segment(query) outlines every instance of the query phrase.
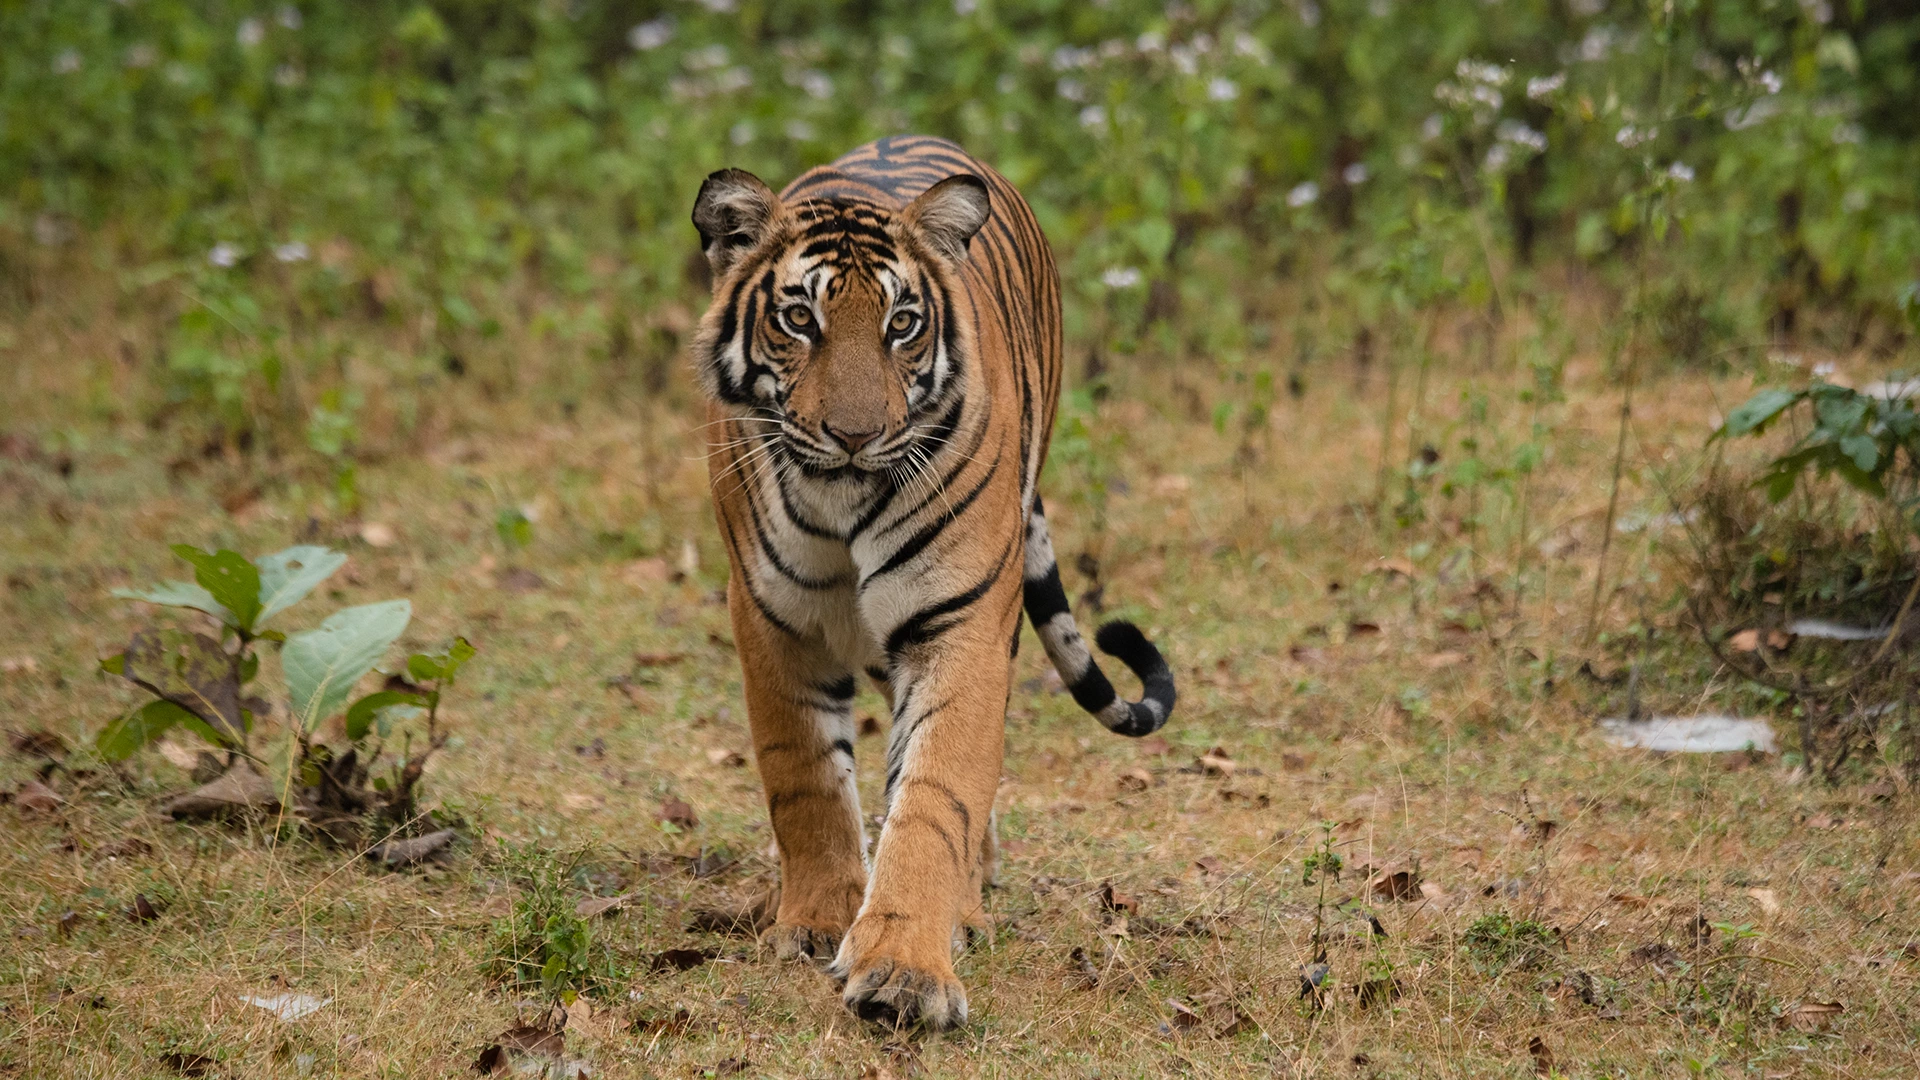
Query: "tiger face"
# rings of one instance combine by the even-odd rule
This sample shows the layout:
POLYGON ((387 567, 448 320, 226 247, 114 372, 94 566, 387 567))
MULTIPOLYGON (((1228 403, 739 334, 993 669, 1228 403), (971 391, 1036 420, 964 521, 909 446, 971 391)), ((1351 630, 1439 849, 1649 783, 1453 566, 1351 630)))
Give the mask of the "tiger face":
POLYGON ((951 434, 963 401, 973 351, 970 325, 955 308, 962 291, 953 277, 990 209, 986 185, 972 174, 949 177, 900 210, 842 199, 806 199, 787 207, 763 182, 739 169, 710 176, 700 192, 693 216, 714 275, 714 300, 694 344, 694 363, 709 396, 756 423, 752 437, 768 440, 778 458, 815 479, 862 479, 906 472, 951 434))

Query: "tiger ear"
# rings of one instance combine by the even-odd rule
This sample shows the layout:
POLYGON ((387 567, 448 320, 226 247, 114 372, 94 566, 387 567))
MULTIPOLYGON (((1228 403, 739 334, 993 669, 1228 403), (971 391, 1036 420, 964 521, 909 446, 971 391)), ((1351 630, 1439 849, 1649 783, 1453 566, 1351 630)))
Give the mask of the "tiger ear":
POLYGON ((919 232, 935 251, 950 262, 957 263, 965 260, 969 240, 987 221, 991 208, 987 186, 981 178, 972 174, 956 174, 938 182, 910 203, 903 213, 904 221, 919 232))
POLYGON ((760 243, 780 205, 777 197, 765 183, 751 173, 738 169, 725 169, 711 174, 702 184, 692 212, 692 220, 701 235, 702 247, 716 281, 745 254, 760 243))

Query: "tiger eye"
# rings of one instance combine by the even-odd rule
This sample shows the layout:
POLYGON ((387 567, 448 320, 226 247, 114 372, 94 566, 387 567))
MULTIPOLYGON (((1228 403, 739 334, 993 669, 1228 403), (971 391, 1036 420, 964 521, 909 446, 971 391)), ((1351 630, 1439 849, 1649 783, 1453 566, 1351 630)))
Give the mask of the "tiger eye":
POLYGON ((895 313, 890 322, 890 326, 893 331, 904 333, 914 325, 915 317, 909 312, 902 311, 895 313))
POLYGON ((795 306, 786 310, 786 321, 795 328, 805 328, 812 324, 812 314, 807 308, 795 306))

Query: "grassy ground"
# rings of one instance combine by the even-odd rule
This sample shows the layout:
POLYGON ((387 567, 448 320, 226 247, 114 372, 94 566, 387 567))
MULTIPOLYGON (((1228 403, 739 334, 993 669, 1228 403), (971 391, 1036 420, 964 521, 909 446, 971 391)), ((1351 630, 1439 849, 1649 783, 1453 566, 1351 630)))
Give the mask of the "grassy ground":
MULTIPOLYGON (((1112 480, 1100 531, 1082 463, 1055 468, 1047 491, 1062 556, 1095 555, 1108 606, 1140 619, 1176 662, 1183 704, 1161 742, 1110 737, 1049 681, 1029 631, 1008 722, 996 934, 959 960, 974 1018, 962 1032, 925 1040, 867 1028, 844 1013, 824 974, 774 962, 748 939, 687 932, 692 909, 751 892, 772 868, 755 775, 723 755, 748 747, 694 420, 616 396, 566 409, 537 394, 466 399, 400 449, 360 465, 358 517, 334 514, 309 477, 242 456, 195 456, 112 409, 129 375, 62 367, 63 350, 112 350, 78 321, 45 336, 21 326, 8 336, 26 437, 67 449, 0 459, 0 658, 5 727, 50 730, 79 747, 133 697, 93 667, 148 617, 107 590, 176 575, 166 541, 265 551, 311 536, 351 552, 349 567, 297 614, 405 594, 417 612, 408 647, 467 633, 482 651, 448 709, 457 738, 427 773, 427 797, 470 824, 454 859, 422 872, 381 872, 347 851, 249 828, 164 820, 154 806, 192 781, 167 754, 143 753, 117 778, 78 753, 48 781, 67 801, 56 813, 0 806, 0 920, 14 942, 0 966, 0 1075, 162 1077, 205 1066, 222 1076, 455 1076, 536 1004, 484 977, 491 927, 515 894, 496 845, 529 843, 578 861, 577 895, 637 892, 630 906, 593 924, 629 977, 573 1016, 565 1051, 600 1076, 1528 1076, 1911 1076, 1920 1060, 1920 840, 1899 778, 1869 768, 1837 790, 1800 780, 1788 759, 1655 755, 1607 746, 1593 722, 1618 702, 1576 670, 1618 671, 1628 624, 1674 621, 1657 529, 1616 533, 1595 644, 1584 633, 1602 545, 1619 394, 1589 355, 1568 366, 1568 402, 1533 408, 1505 368, 1400 379, 1394 410, 1417 405, 1446 465, 1463 438, 1512 443, 1543 423, 1545 462, 1527 482, 1426 490, 1421 524, 1385 527, 1363 510, 1377 486, 1385 381, 1328 366, 1247 441, 1201 420, 1216 389, 1167 372, 1130 375, 1086 420, 1112 480), (291 1023, 240 998, 293 991, 329 1002, 291 1023), (534 543, 508 552, 493 528, 498 508, 532 508, 534 543), (1317 924, 1328 941, 1324 1008, 1302 999, 1317 924), (718 958, 680 973, 648 970, 657 952, 712 947, 718 958), (1325 844, 1345 859, 1339 880, 1303 884, 1303 862, 1325 844), (739 862, 702 879, 673 859, 723 847, 739 862), (699 824, 674 832, 656 820, 664 799, 689 803, 699 824), (152 922, 123 915, 138 893, 159 908, 152 922), (1470 418, 1463 392, 1495 402, 1484 419, 1470 418), (1230 766, 1194 767, 1217 746, 1230 766)), ((1666 510, 1661 483, 1685 481, 1716 411, 1745 396, 1747 382, 1695 375, 1642 381, 1619 516, 1631 522, 1666 510)), ((1656 707, 1752 704, 1755 696, 1709 668, 1647 679, 1656 707)), ((33 760, 5 760, 8 791, 33 775, 33 760)))

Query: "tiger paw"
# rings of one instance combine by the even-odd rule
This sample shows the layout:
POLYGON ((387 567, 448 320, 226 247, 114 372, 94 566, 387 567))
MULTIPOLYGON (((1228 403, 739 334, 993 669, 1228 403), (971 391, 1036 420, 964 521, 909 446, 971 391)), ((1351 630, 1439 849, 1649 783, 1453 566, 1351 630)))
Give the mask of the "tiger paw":
POLYGON ((784 961, 807 959, 824 963, 834 957, 842 935, 840 930, 789 923, 777 922, 763 933, 761 940, 772 948, 777 959, 784 961))
POLYGON ((900 1027, 918 1023, 936 1031, 964 1025, 968 1011, 965 989, 952 971, 950 958, 937 952, 924 958, 912 959, 877 949, 859 950, 860 926, 857 922, 829 973, 845 979, 842 1002, 860 1018, 900 1027))

